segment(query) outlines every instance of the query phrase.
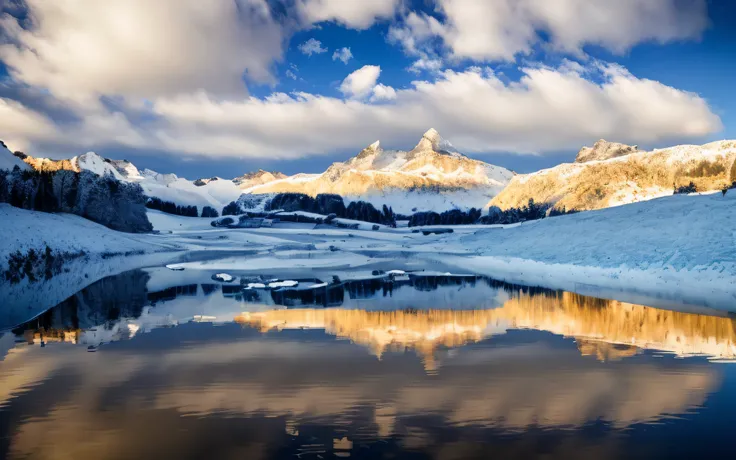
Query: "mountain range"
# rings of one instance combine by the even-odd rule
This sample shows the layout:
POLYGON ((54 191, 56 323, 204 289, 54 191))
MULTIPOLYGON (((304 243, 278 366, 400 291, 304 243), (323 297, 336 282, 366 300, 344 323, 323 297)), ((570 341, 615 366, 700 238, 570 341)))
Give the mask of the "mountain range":
POLYGON ((109 174, 122 181, 139 183, 147 196, 185 206, 210 206, 219 211, 230 202, 238 200, 247 208, 257 208, 272 194, 291 192, 312 195, 331 193, 341 195, 348 201, 366 200, 379 208, 384 204, 392 206, 395 212, 408 215, 418 211, 443 211, 456 208, 464 209, 494 206, 503 209, 523 207, 532 199, 538 203, 551 203, 558 209, 593 210, 670 195, 676 187, 693 183, 699 191, 719 190, 736 181, 736 141, 722 141, 701 145, 683 145, 643 152, 635 146, 600 140, 592 146, 580 149, 574 161, 529 174, 518 175, 506 169, 461 155, 433 129, 429 129, 411 151, 384 150, 378 140, 347 161, 334 163, 321 174, 285 174, 260 170, 231 179, 215 177, 191 181, 172 174, 163 174, 147 169, 140 170, 129 161, 106 159, 92 152, 63 160, 36 158, 20 153, 0 155, 0 170, 27 164, 37 170, 50 171, 62 169, 93 172, 99 175, 109 174))
POLYGON ((361 200, 371 202, 379 207, 386 203, 391 203, 396 212, 408 214, 417 211, 435 210, 440 211, 456 208, 482 207, 512 179, 514 173, 506 169, 469 158, 455 151, 450 143, 443 140, 436 130, 430 128, 411 151, 383 150, 378 140, 345 162, 335 162, 322 174, 297 174, 290 177, 278 172, 256 171, 229 180, 215 177, 191 181, 172 174, 161 174, 148 169, 140 170, 129 161, 106 159, 92 152, 63 160, 36 158, 20 153, 14 154, 38 171, 72 170, 77 172, 85 170, 101 175, 110 174, 120 181, 138 182, 148 196, 186 206, 210 206, 219 210, 242 195, 258 195, 291 192, 315 195, 325 193, 339 194, 349 201, 361 200))

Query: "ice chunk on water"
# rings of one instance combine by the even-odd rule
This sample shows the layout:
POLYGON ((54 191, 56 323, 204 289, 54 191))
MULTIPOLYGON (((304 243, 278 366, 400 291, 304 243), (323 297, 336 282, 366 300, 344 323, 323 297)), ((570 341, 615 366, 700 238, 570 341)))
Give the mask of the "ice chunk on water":
POLYGON ((234 279, 234 277, 227 273, 218 273, 214 275, 213 274, 212 279, 215 280, 223 282, 232 282, 234 279))
POLYGON ((283 280, 285 281, 280 281, 270 282, 267 286, 271 288, 286 287, 293 287, 298 285, 299 283, 298 281, 290 280, 283 280))

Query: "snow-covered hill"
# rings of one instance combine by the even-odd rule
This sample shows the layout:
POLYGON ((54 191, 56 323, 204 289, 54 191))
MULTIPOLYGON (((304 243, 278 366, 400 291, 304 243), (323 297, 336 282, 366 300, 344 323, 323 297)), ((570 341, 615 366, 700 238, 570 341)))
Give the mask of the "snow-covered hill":
POLYGON ((204 206, 210 206, 220 212, 223 207, 240 196, 242 190, 232 180, 212 178, 205 181, 201 180, 193 181, 181 178, 174 174, 161 174, 148 169, 140 170, 132 163, 126 160, 112 160, 104 158, 93 152, 89 152, 72 158, 68 160, 54 160, 26 156, 23 161, 38 170, 53 170, 66 169, 77 171, 89 171, 99 175, 112 174, 117 180, 139 183, 147 196, 154 197, 181 205, 197 206, 200 213, 204 206))
POLYGON ((503 208, 524 206, 531 197, 537 202, 555 203, 557 208, 588 210, 598 209, 672 195, 674 186, 686 185, 693 181, 699 191, 710 191, 719 190, 736 180, 736 141, 725 140, 702 145, 682 145, 650 151, 639 151, 636 147, 600 141, 592 148, 584 147, 579 153, 575 163, 563 164, 533 173, 515 176, 506 188, 488 204, 503 208))
POLYGON ((482 207, 510 181, 515 174, 506 169, 469 158, 455 151, 453 146, 442 138, 436 130, 430 129, 423 136, 417 145, 410 151, 383 150, 378 140, 364 149, 356 156, 345 162, 333 163, 324 173, 315 175, 297 175, 247 188, 244 192, 254 194, 288 192, 297 192, 312 195, 323 193, 336 193, 350 200, 361 200, 371 202, 377 205, 390 204, 397 213, 409 214, 417 210, 429 210, 442 211, 454 208, 482 207))
POLYGON ((17 166, 22 169, 28 169, 29 166, 7 149, 6 145, 0 140, 0 170, 5 170, 9 171, 13 170, 15 166, 17 166))

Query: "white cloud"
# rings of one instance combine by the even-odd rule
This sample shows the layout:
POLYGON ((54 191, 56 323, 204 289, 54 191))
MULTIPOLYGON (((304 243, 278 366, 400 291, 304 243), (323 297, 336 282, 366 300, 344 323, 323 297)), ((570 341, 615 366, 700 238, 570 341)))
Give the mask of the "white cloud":
POLYGON ((16 101, 4 98, 0 98, 0 124, 3 128, 2 139, 12 150, 27 150, 31 139, 38 140, 42 140, 55 137, 56 129, 52 121, 42 115, 27 108, 20 103, 16 101))
MULTIPOLYGON (((381 67, 367 65, 349 75, 338 88, 348 99, 300 93, 275 93, 265 98, 248 97, 242 79, 273 83, 273 63, 281 59, 286 40, 294 31, 320 21, 334 21, 358 29, 394 15, 400 0, 355 1, 294 0, 298 17, 273 18, 269 0, 225 0, 205 5, 200 0, 110 0, 103 3, 95 0, 26 0, 33 26, 25 30, 8 14, 0 19, 5 41, 0 44, 0 59, 9 66, 13 82, 49 96, 69 117, 57 116, 41 104, 0 98, 0 123, 3 138, 12 148, 40 146, 75 152, 115 145, 196 155, 288 158, 356 149, 380 137, 386 145, 408 148, 426 128, 436 127, 462 151, 546 152, 578 147, 600 138, 641 144, 700 137, 721 129, 720 121, 701 97, 653 81, 637 78, 618 66, 589 61, 584 65, 569 62, 557 68, 528 67, 520 81, 510 82, 486 69, 475 68, 460 72, 442 71, 445 59, 468 57, 480 60, 509 58, 529 50, 539 39, 540 30, 550 37, 549 46, 575 52, 587 43, 596 43, 618 52, 642 40, 666 41, 697 36, 704 26, 698 0, 676 0, 603 2, 599 0, 560 0, 555 11, 543 0, 489 1, 438 0, 442 19, 411 13, 388 36, 417 58, 409 69, 424 72, 429 81, 417 81, 404 90, 378 83, 381 67), (687 18, 670 6, 676 1, 689 6, 687 18)), ((297 78, 297 68, 289 67, 283 75, 297 78)), ((315 39, 312 53, 327 52, 315 39)))
POLYGON ((349 60, 353 57, 350 47, 344 47, 339 49, 338 49, 333 53, 332 60, 339 60, 346 64, 347 64, 349 60))
POLYGON ((392 27, 388 35, 391 40, 401 43, 410 55, 420 55, 433 47, 433 39, 439 38, 454 58, 468 58, 479 61, 514 60, 517 54, 528 54, 535 44, 542 42, 541 34, 548 36, 551 48, 572 53, 581 53, 584 45, 591 44, 599 45, 617 53, 623 53, 639 42, 668 43, 676 40, 698 38, 708 24, 705 0, 630 0, 620 1, 598 0, 501 0, 487 1, 465 0, 437 0, 438 9, 443 17, 442 21, 430 15, 411 13, 406 16, 403 25, 392 27))
POLYGON ((439 72, 443 68, 444 64, 443 60, 436 58, 434 59, 426 57, 422 57, 413 62, 408 70, 416 74, 422 73, 420 72, 425 71, 432 73, 439 72))
POLYGON ((392 87, 381 84, 377 84, 372 90, 371 102, 380 101, 385 101, 392 100, 396 99, 397 95, 396 90, 392 87))
MULTIPOLYGON (((655 81, 637 78, 619 66, 590 62, 584 67, 565 65, 559 68, 540 67, 523 69, 524 75, 519 81, 510 83, 500 79, 489 69, 474 69, 463 72, 444 71, 435 82, 417 81, 408 89, 395 90, 375 82, 381 69, 372 69, 358 89, 365 99, 371 94, 378 103, 359 99, 343 99, 300 93, 291 94, 276 93, 266 98, 249 98, 238 100, 218 100, 203 92, 155 99, 151 111, 152 123, 132 128, 117 117, 109 117, 102 127, 93 124, 95 117, 87 116, 81 126, 67 128, 54 139, 61 145, 77 142, 81 139, 101 145, 107 142, 196 155, 290 158, 348 150, 357 150, 378 138, 387 146, 408 149, 425 130, 434 126, 461 151, 472 152, 502 151, 543 153, 568 149, 572 152, 600 137, 635 144, 662 143, 672 139, 697 138, 721 130, 720 119, 712 113, 705 101, 696 95, 672 88, 655 81)), ((41 132, 42 140, 48 140, 48 134, 41 132)), ((28 133, 32 141, 37 134, 28 133)))
POLYGON ((110 0, 103 2, 95 0, 26 0, 33 27, 23 29, 12 16, 5 14, 0 20, 7 42, 0 45, 0 59, 9 65, 12 77, 31 85, 50 89, 58 98, 83 99, 99 94, 152 97, 204 89, 214 93, 244 94, 243 76, 258 82, 272 82, 271 66, 274 61, 281 59, 283 43, 286 37, 284 27, 272 19, 266 0, 237 0, 210 2, 195 0, 110 0))
POLYGON ((343 81, 340 87, 340 91, 347 96, 359 98, 366 96, 371 93, 372 89, 376 84, 381 71, 380 66, 370 65, 366 65, 348 75, 343 81))
POLYGON ((321 41, 317 40, 313 38, 311 38, 297 47, 303 54, 310 56, 314 54, 321 54, 327 52, 327 48, 323 48, 321 41))
POLYGON ((392 17, 400 4, 402 0, 299 0, 296 5, 304 21, 310 23, 316 23, 324 21, 334 21, 345 26, 358 29, 365 29, 369 27, 378 19, 387 19, 392 17))

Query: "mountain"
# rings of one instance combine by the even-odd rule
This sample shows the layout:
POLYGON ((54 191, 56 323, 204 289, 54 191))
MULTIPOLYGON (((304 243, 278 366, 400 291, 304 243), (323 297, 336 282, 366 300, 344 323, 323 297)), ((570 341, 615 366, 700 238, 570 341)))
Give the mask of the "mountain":
POLYGON ((62 160, 39 158, 19 154, 20 158, 36 170, 53 171, 57 170, 90 171, 101 176, 108 174, 121 181, 140 183, 146 195, 183 206, 197 206, 200 212, 204 206, 211 206, 219 212, 229 203, 239 198, 241 194, 252 195, 254 200, 261 203, 265 194, 296 192, 313 196, 323 193, 339 194, 349 201, 361 200, 371 202, 380 209, 383 204, 391 205, 397 213, 410 214, 416 211, 480 208, 498 193, 515 175, 509 170, 469 158, 457 152, 450 143, 442 139, 437 130, 429 129, 411 151, 384 150, 378 141, 365 148, 357 155, 344 162, 335 162, 322 174, 299 174, 288 176, 281 173, 259 170, 230 180, 214 177, 190 181, 172 174, 162 174, 148 169, 140 170, 129 161, 106 159, 93 152, 62 160))
POLYGON ((140 170, 132 163, 126 160, 112 160, 104 158, 93 152, 89 152, 69 159, 57 160, 38 158, 20 154, 23 161, 37 170, 43 171, 70 170, 78 172, 89 171, 101 176, 108 174, 121 181, 139 183, 147 196, 185 206, 196 206, 200 212, 206 206, 210 206, 220 212, 225 205, 237 198, 241 194, 241 190, 233 181, 216 178, 193 181, 181 178, 174 174, 162 174, 148 169, 140 170))
POLYGON ((334 162, 323 174, 301 174, 271 181, 244 189, 244 192, 252 194, 294 192, 304 193, 312 196, 323 193, 339 194, 349 200, 361 200, 371 202, 376 205, 390 204, 397 213, 409 214, 417 210, 435 210, 442 211, 454 208, 482 207, 510 181, 515 174, 506 169, 469 158, 455 151, 453 146, 442 138, 436 130, 430 129, 422 137, 417 145, 409 151, 383 150, 378 140, 364 149, 359 154, 345 162, 334 162))
POLYGON ((248 189, 260 185, 287 178, 288 176, 282 173, 274 171, 275 172, 270 172, 260 169, 258 171, 249 173, 235 178, 232 181, 241 189, 248 189))
POLYGON ((489 204, 504 209, 523 206, 532 198, 539 203, 554 203, 557 209, 592 210, 652 199, 673 194, 674 187, 694 183, 699 191, 710 191, 719 190, 736 180, 736 141, 720 141, 702 145, 682 145, 649 151, 640 151, 635 147, 600 140, 591 148, 582 148, 574 163, 563 164, 533 173, 515 176, 504 190, 491 200, 489 204))

